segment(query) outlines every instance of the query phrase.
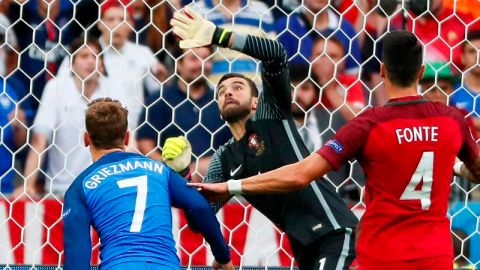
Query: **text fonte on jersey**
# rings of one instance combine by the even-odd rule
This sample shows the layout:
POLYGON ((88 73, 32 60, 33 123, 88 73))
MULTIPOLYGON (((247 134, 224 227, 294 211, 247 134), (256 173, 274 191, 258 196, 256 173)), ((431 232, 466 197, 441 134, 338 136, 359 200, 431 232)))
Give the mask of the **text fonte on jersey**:
POLYGON ((400 128, 395 130, 399 144, 405 143, 418 142, 438 142, 438 126, 417 126, 419 127, 414 127, 400 128))

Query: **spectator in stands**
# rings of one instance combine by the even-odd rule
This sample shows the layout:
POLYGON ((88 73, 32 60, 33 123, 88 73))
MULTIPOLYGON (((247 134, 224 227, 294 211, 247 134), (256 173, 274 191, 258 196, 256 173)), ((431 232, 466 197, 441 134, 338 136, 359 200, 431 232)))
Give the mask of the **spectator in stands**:
POLYGON ((146 1, 140 0, 132 0, 130 6, 132 9, 131 19, 133 23, 133 30, 131 34, 129 39, 131 42, 143 45, 147 45, 147 33, 148 25, 151 21, 149 16, 150 8, 146 1))
POLYGON ((146 45, 154 52, 156 52, 156 58, 167 67, 170 74, 175 70, 175 60, 166 52, 174 50, 176 41, 174 35, 170 33, 167 33, 170 28, 169 21, 172 16, 172 10, 176 8, 174 1, 152 0, 136 0, 132 2, 134 26, 136 32, 133 32, 130 38, 131 42, 137 42, 137 36, 138 38, 138 44, 146 45))
MULTIPOLYGON (((470 30, 476 25, 466 26, 466 24, 472 22, 473 18, 466 14, 456 10, 446 8, 443 4, 443 0, 430 0, 430 5, 429 12, 424 12, 421 14, 414 14, 412 11, 411 14, 414 19, 413 21, 409 18, 407 21, 407 29, 413 32, 425 45, 425 57, 428 62, 448 61, 452 60, 459 68, 461 65, 460 56, 461 58, 461 43, 464 41, 466 29, 470 30)), ((398 20, 402 19, 400 13, 398 20)))
POLYGON ((356 76, 346 74, 346 63, 345 58, 346 52, 340 40, 333 35, 327 39, 319 36, 314 40, 313 45, 311 58, 312 72, 318 78, 318 82, 324 91, 321 97, 321 103, 332 113, 338 110, 345 121, 349 121, 365 107, 365 100, 361 84, 356 76))
POLYGON ((299 7, 302 1, 300 0, 260 0, 260 1, 265 3, 268 7, 273 7, 271 10, 275 20, 282 19, 285 15, 285 14, 289 15, 290 14, 299 7))
POLYGON ((480 30, 475 30, 468 33, 467 40, 463 44, 461 48, 462 55, 461 56, 461 61, 464 66, 463 78, 461 83, 455 85, 454 89, 457 89, 451 98, 451 105, 455 106, 458 108, 467 110, 473 118, 477 130, 480 130, 480 107, 478 104, 478 98, 480 91, 480 65, 478 61, 478 51, 480 48, 480 30))
MULTIPOLYGON (((21 125, 21 121, 17 121, 20 117, 24 116, 19 109, 17 116, 15 113, 15 102, 11 99, 12 97, 4 92, 0 96, 0 129, 2 130, 0 138, 2 142, 0 145, 0 193, 6 196, 13 192, 14 187, 13 182, 14 177, 15 177, 14 162, 15 155, 13 155, 17 148, 22 146, 25 142, 26 136, 26 126, 21 125)), ((9 85, 4 85, 5 91, 11 91, 9 85)))
POLYGON ((467 261, 470 256, 470 242, 468 236, 463 229, 452 229, 452 236, 454 252, 454 263, 453 270, 474 270, 477 268, 471 264, 467 261))
MULTIPOLYGON (((15 89, 6 81, 0 76, 0 82, 2 89, 0 96, 0 141, 2 142, 0 145, 0 193, 6 196, 12 193, 14 189, 13 180, 15 176, 14 161, 17 149, 21 148, 25 144, 27 132, 26 120, 24 112, 18 105, 18 98, 15 89)), ((0 52, 5 49, 0 48, 0 52)))
POLYGON ((299 11, 279 20, 275 25, 275 29, 278 34, 279 41, 284 45, 291 60, 296 63, 305 63, 305 60, 311 58, 314 38, 317 32, 325 38, 333 36, 340 40, 343 47, 344 52, 349 52, 346 58, 345 69, 346 73, 357 75, 359 70, 359 65, 361 62, 360 47, 358 41, 355 39, 356 33, 352 25, 341 17, 328 5, 329 1, 325 0, 303 0, 303 6, 299 11))
POLYGON ((19 98, 23 98, 28 95, 28 102, 24 102, 26 106, 30 107, 29 111, 33 111, 32 115, 28 115, 29 121, 33 120, 34 114, 38 107, 38 100, 40 100, 46 81, 56 75, 58 65, 68 52, 66 49, 71 42, 77 29, 75 22, 71 22, 73 11, 73 6, 70 1, 52 0, 34 0, 30 1, 21 0, 17 1, 13 1, 9 10, 10 21, 14 22, 13 27, 15 32, 19 37, 18 42, 21 53, 19 61, 20 65, 14 75, 23 85, 19 89, 19 98))
POLYGON ((72 55, 72 72, 67 76, 60 76, 49 81, 46 85, 32 129, 33 132, 24 172, 26 191, 23 185, 16 190, 15 195, 19 197, 24 191, 31 196, 36 196, 44 191, 37 189, 37 177, 48 148, 48 158, 46 178, 46 191, 54 195, 62 196, 76 176, 92 163, 88 151, 81 142, 84 125, 85 111, 90 100, 100 97, 110 97, 120 100, 127 100, 118 89, 118 83, 113 80, 108 80, 101 75, 104 71, 101 53, 101 47, 97 40, 89 37, 84 44, 84 38, 80 36, 72 45, 71 51, 72 55))
POLYGON ((471 18, 479 18, 480 16, 480 1, 476 0, 443 0, 443 3, 446 9, 455 10, 458 12, 469 14, 471 18))
MULTIPOLYGON (((320 127, 322 141, 325 142, 332 137, 334 133, 361 111, 366 105, 362 86, 357 77, 345 73, 345 52, 341 41, 334 36, 330 36, 328 39, 318 36, 314 39, 311 60, 312 72, 321 88, 321 92, 320 103, 315 111, 320 127)), ((336 184, 340 184, 346 179, 351 177, 359 183, 363 183, 364 179, 364 175, 362 169, 356 162, 353 166, 348 164, 342 167, 337 171, 330 172, 327 177, 336 184)))
MULTIPOLYGON (((201 15, 205 15, 206 19, 213 22, 217 26, 237 32, 246 34, 250 34, 263 37, 273 37, 275 33, 274 30, 274 21, 270 10, 265 4, 257 0, 244 1, 240 0, 196 0, 194 7, 201 15)), ((257 74, 257 63, 250 57, 232 50, 222 48, 218 48, 218 52, 214 56, 213 61, 212 72, 209 78, 215 85, 222 75, 228 72, 233 72, 240 73, 261 83, 261 79, 257 74)))
POLYGON ((125 91, 130 98, 126 104, 129 111, 129 117, 130 127, 133 128, 144 105, 144 97, 147 93, 150 95, 159 91, 159 79, 166 79, 167 72, 165 67, 156 59, 151 50, 147 47, 130 42, 128 38, 132 30, 132 11, 130 6, 125 6, 129 0, 107 0, 102 4, 100 21, 98 27, 101 33, 100 42, 104 55, 105 68, 107 73, 113 79, 121 81, 125 91))
MULTIPOLYGON (((148 47, 130 42, 128 39, 132 31, 131 25, 133 25, 132 16, 132 9, 127 0, 108 0, 102 3, 100 20, 97 25, 101 33, 99 41, 102 48, 103 58, 106 72, 110 78, 119 82, 120 88, 118 91, 124 92, 129 98, 125 104, 129 110, 129 123, 132 130, 136 129, 136 124, 141 111, 144 105, 144 97, 159 91, 160 89, 160 80, 165 78, 167 74, 166 67, 156 59, 153 53, 148 47)), ((62 65, 62 74, 68 74, 69 70, 66 60, 62 65)))
POLYGON ((0 60, 3 64, 0 68, 0 74, 4 76, 11 73, 17 68, 18 64, 18 53, 17 55, 18 47, 18 40, 14 30, 8 17, 10 4, 9 1, 0 1, 0 33, 2 36, 6 36, 5 40, 6 46, 2 55, 0 55, 0 60))
POLYGON ((434 62, 432 63, 426 63, 426 68, 420 83, 422 93, 425 98, 430 101, 440 102, 446 104, 448 103, 448 98, 453 91, 454 87, 455 78, 447 62, 434 62))
POLYGON ((152 26, 148 28, 147 32, 146 43, 154 52, 161 50, 164 46, 165 33, 170 29, 169 23, 168 23, 172 16, 170 8, 169 2, 163 2, 160 0, 151 0, 150 3, 151 10, 153 17, 148 16, 149 20, 152 24, 152 26))
POLYGON ((383 85, 383 80, 380 75, 380 64, 382 47, 382 43, 380 38, 387 31, 399 30, 401 26, 400 22, 396 21, 389 21, 384 11, 378 7, 376 0, 358 0, 354 2, 353 0, 337 1, 339 6, 337 8, 343 15, 350 22, 354 25, 355 30, 358 34, 358 39, 361 49, 361 58, 365 60, 362 64, 362 72, 361 76, 362 80, 369 89, 373 91, 373 103, 379 106, 384 105, 387 101, 387 97, 383 85))
POLYGON ((213 150, 224 144, 232 135, 220 117, 218 106, 214 99, 214 91, 208 86, 206 78, 209 74, 211 69, 211 57, 212 49, 204 47, 185 51, 178 49, 177 57, 177 70, 178 78, 174 82, 163 89, 161 98, 158 94, 149 97, 139 121, 139 129, 137 135, 137 144, 141 153, 148 155, 155 160, 161 160, 161 153, 157 146, 163 145, 167 138, 181 135, 185 135, 192 145, 192 150, 195 161, 199 164, 191 163, 198 168, 190 170, 197 173, 191 176, 193 181, 202 181, 198 176, 203 176, 210 160, 213 150))
POLYGON ((290 65, 290 75, 292 86, 292 95, 293 99, 292 108, 292 115, 300 135, 304 141, 305 145, 310 152, 316 151, 322 144, 318 122, 315 106, 319 98, 319 88, 317 84, 317 80, 315 76, 310 74, 308 65, 290 65))
MULTIPOLYGON (((148 46, 152 51, 157 52, 165 48, 175 47, 170 45, 175 45, 175 40, 173 35, 166 35, 166 34, 170 27, 168 23, 172 16, 173 1, 153 0, 133 0, 131 4, 132 10, 132 19, 134 23, 134 32, 131 33, 130 40, 135 43, 148 46)), ((165 57, 162 53, 161 55, 156 55, 161 61, 165 61, 165 57)))
MULTIPOLYGON (((427 63, 422 79, 420 81, 421 92, 425 98, 430 101, 440 102, 448 105, 448 99, 452 94, 454 90, 454 85, 457 80, 458 82, 458 76, 455 76, 452 71, 451 68, 447 62, 435 62, 431 63, 427 63)), ((472 131, 472 134, 475 140, 478 140, 478 133, 473 121, 473 118, 470 116, 468 111, 463 108, 458 108, 465 117, 472 131)))

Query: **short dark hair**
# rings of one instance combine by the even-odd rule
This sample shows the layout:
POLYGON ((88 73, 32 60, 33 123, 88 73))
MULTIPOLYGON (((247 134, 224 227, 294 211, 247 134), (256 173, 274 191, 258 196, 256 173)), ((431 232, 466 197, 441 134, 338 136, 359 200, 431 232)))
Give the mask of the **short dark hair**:
MULTIPOLYGON (((245 79, 250 87, 251 93, 253 97, 258 97, 259 93, 258 89, 254 81, 244 75, 237 73, 227 73, 221 77, 217 85, 217 89, 218 90, 218 86, 224 81, 231 78, 240 78, 245 79)), ((218 98, 218 91, 217 91, 216 92, 215 97, 218 98)))
POLYGON ((466 46, 469 44, 469 41, 480 40, 480 30, 472 30, 467 33, 467 36, 465 40, 462 44, 462 52, 464 51, 466 46))
POLYGON ((302 82, 307 78, 313 85, 316 92, 319 94, 320 90, 317 84, 319 82, 318 78, 314 74, 310 72, 310 69, 308 65, 300 64, 293 64, 289 66, 290 79, 291 81, 302 82))
POLYGON ((395 31, 385 35, 382 40, 383 44, 382 59, 383 63, 385 66, 387 75, 390 81, 394 84, 403 87, 411 86, 416 81, 423 62, 423 48, 416 36, 410 32, 401 30, 403 31, 395 31))
MULTIPOLYGON (((90 35, 87 35, 86 38, 82 35, 83 36, 78 37, 71 43, 70 48, 70 53, 72 56, 72 64, 75 59, 77 51, 84 46, 95 47, 101 53, 102 49, 98 39, 90 35)), ((102 54, 100 53, 99 57, 102 57, 102 54)))
POLYGON ((105 149, 110 149, 124 146, 124 140, 128 127, 128 110, 117 100, 109 98, 98 98, 89 103, 87 108, 85 122, 87 131, 94 147, 105 149))
POLYGON ((322 41, 326 43, 327 42, 332 42, 336 44, 342 48, 343 54, 344 56, 346 53, 346 52, 344 44, 337 35, 336 33, 332 33, 330 36, 326 37, 325 37, 322 35, 317 33, 316 31, 309 35, 312 37, 313 41, 313 48, 318 42, 322 41))

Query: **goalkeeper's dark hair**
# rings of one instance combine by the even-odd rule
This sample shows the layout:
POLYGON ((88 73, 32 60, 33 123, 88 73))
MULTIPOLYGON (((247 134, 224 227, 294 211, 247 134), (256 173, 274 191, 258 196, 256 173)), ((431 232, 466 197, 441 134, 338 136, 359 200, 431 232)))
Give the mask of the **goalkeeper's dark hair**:
MULTIPOLYGON (((240 78, 246 80, 249 86, 251 91, 251 95, 254 97, 258 97, 259 93, 258 89, 254 81, 244 75, 237 73, 228 73, 224 75, 223 75, 219 81, 217 85, 217 90, 218 90, 218 87, 224 81, 231 78, 240 78)), ((215 97, 217 100, 218 96, 218 91, 217 91, 216 91, 215 97)))
POLYGON ((403 87, 411 86, 417 81, 419 72, 421 68, 423 60, 423 48, 416 36, 412 33, 407 31, 395 31, 385 35, 382 40, 383 44, 382 56, 382 60, 385 67, 388 79, 395 85, 403 87))
POLYGON ((128 127, 128 110, 117 100, 109 98, 98 98, 89 103, 86 112, 85 124, 92 143, 96 148, 105 149, 110 149, 124 146, 124 140, 128 127))

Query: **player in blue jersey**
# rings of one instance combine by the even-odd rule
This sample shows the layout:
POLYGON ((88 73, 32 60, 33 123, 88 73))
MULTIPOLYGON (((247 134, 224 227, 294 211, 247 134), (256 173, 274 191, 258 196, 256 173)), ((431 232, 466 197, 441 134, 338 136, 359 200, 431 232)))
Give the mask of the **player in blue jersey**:
POLYGON ((129 139, 127 115, 128 111, 117 101, 107 98, 102 98, 89 103, 86 115, 86 131, 84 135, 84 145, 90 147, 91 156, 94 163, 77 177, 66 193, 63 214, 65 254, 65 269, 89 269, 92 246, 90 234, 90 226, 94 227, 100 236, 101 244, 100 251, 101 269, 179 269, 180 265, 176 252, 172 231, 172 223, 171 206, 182 208, 194 218, 194 222, 209 244, 215 257, 214 268, 233 269, 229 249, 221 233, 219 225, 209 204, 195 189, 187 187, 185 180, 165 164, 137 154, 124 152, 129 139))

